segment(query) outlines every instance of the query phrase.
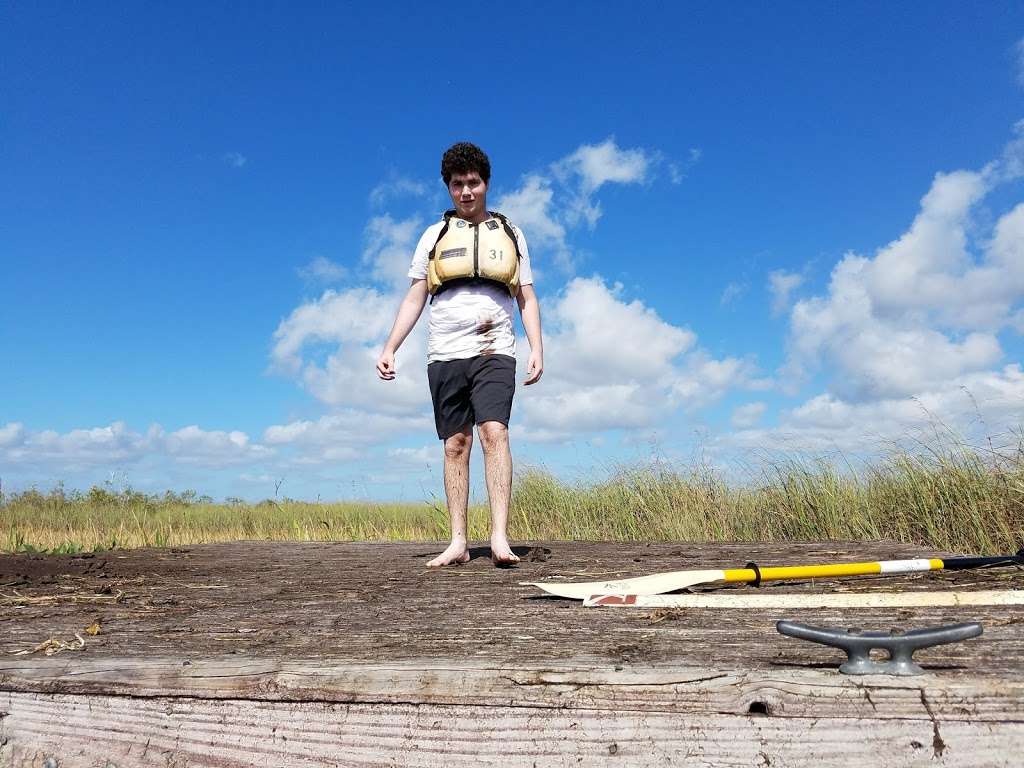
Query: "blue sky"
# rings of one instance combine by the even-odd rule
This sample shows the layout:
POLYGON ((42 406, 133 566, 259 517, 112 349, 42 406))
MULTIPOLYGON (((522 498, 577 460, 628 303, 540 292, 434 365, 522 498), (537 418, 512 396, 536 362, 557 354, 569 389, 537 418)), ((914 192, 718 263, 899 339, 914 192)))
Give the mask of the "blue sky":
POLYGON ((530 241, 545 328, 546 374, 540 385, 517 395, 512 434, 517 466, 544 466, 572 480, 653 454, 684 463, 696 456, 727 466, 776 449, 819 455, 869 452, 936 419, 963 433, 1004 434, 1022 424, 1024 301, 1024 6, 991 4, 842 4, 512 3, 472 16, 425 4, 237 3, 118 5, 6 4, 0 12, 0 256, 4 300, 0 304, 0 474, 5 488, 116 482, 148 490, 185 489, 256 499, 279 491, 295 497, 424 499, 440 491, 440 448, 431 430, 423 364, 425 318, 399 354, 399 380, 391 387, 375 380, 372 363, 392 321, 415 240, 447 203, 438 174, 440 154, 454 141, 472 139, 490 154, 494 168, 489 203, 513 217, 530 241))

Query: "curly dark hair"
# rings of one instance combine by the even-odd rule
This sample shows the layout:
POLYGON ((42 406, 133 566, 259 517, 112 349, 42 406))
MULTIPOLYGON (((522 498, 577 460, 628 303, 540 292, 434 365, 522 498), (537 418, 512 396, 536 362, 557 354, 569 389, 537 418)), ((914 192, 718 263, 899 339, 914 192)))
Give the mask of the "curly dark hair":
POLYGON ((488 156, 476 145, 466 142, 460 142, 453 145, 444 153, 441 164, 441 175, 446 185, 450 183, 451 177, 455 174, 462 174, 477 171, 484 183, 489 183, 491 169, 488 156))

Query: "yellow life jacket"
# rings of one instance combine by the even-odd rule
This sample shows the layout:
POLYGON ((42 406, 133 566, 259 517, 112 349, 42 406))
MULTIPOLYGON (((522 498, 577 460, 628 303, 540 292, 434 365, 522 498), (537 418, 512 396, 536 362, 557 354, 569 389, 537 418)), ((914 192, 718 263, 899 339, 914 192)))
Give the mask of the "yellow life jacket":
POLYGON ((506 288, 513 297, 519 292, 519 263, 521 256, 513 229, 506 217, 499 213, 489 212, 490 218, 478 225, 457 217, 453 209, 444 213, 444 225, 429 255, 427 275, 429 293, 433 295, 455 285, 485 281, 499 284, 506 288))

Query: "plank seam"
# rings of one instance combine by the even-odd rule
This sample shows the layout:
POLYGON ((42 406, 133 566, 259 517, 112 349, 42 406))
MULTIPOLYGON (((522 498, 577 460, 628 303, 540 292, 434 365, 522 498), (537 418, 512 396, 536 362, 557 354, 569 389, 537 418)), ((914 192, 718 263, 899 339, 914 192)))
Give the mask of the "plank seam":
MULTIPOLYGON (((76 693, 7 690, 0 693, 51 698, 68 697, 79 699, 117 699, 179 702, 184 701, 200 703, 211 702, 239 705, 252 704, 285 705, 348 706, 352 705, 410 707, 513 709, 511 710, 555 710, 563 712, 596 712, 650 714, 672 714, 673 710, 626 707, 567 706, 554 704, 513 702, 501 703, 459 703, 397 699, 393 700, 327 699, 315 698, 281 699, 223 697, 201 697, 185 694, 166 694, 152 695, 124 693, 85 694, 76 693)), ((925 698, 924 690, 919 689, 926 708, 924 716, 893 716, 874 718, 881 721, 906 722, 931 722, 938 744, 944 744, 938 734, 938 723, 982 723, 992 725, 1024 725, 1024 719, 1010 718, 978 721, 968 715, 963 718, 936 718, 925 698)), ((719 709, 710 709, 704 714, 731 717, 761 719, 769 718, 788 721, 829 721, 864 720, 864 715, 788 715, 781 711, 753 714, 748 711, 731 711, 719 709)), ((2 712, 0 719, 10 716, 11 712, 2 712)))

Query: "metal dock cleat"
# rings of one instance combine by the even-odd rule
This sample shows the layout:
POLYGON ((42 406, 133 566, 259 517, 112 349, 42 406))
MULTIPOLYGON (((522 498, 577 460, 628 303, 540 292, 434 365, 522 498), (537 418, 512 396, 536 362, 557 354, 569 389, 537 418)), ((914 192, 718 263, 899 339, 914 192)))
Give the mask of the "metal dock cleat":
POLYGON ((912 660, 912 654, 919 649, 953 643, 980 636, 983 630, 982 625, 976 622, 956 624, 929 629, 913 630, 905 632, 894 630, 888 632, 836 629, 810 626, 791 621, 783 620, 776 623, 777 630, 784 635, 841 649, 847 652, 848 660, 839 667, 840 673, 856 675, 875 674, 907 676, 924 674, 924 670, 912 660), (873 649, 885 650, 889 655, 888 659, 878 660, 872 659, 870 654, 873 649))

